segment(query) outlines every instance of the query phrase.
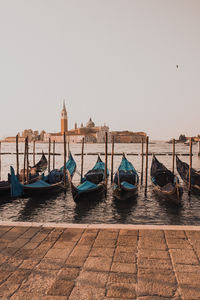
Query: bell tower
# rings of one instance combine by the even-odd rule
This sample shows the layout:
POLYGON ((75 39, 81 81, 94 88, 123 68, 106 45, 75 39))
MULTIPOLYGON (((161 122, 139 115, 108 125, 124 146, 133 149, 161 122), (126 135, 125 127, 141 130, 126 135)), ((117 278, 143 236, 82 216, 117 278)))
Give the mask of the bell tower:
POLYGON ((65 103, 65 99, 63 102, 63 108, 61 112, 61 134, 63 134, 63 133, 68 131, 68 120, 66 108, 65 103))

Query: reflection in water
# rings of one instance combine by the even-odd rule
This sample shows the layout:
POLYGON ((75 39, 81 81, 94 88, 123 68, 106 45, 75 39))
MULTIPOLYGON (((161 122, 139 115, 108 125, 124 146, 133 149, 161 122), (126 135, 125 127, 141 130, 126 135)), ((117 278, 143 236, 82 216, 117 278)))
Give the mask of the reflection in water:
POLYGON ((94 199, 94 196, 90 197, 87 198, 82 201, 77 202, 74 211, 74 223, 87 223, 86 218, 89 213, 93 213, 92 212, 99 203, 101 201, 105 198, 104 195, 105 194, 99 194, 101 195, 97 195, 94 199))
POLYGON ((133 211, 137 204, 137 195, 135 198, 124 201, 120 201, 116 199, 113 199, 113 203, 112 205, 114 209, 113 211, 115 219, 120 223, 127 223, 127 221, 130 217, 131 216, 133 211))

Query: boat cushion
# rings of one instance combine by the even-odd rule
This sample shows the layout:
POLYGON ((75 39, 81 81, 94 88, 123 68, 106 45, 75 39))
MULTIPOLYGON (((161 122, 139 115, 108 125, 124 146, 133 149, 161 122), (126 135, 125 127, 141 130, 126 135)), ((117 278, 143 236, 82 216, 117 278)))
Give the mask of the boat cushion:
POLYGON ((125 181, 123 181, 122 183, 121 181, 121 186, 122 186, 127 189, 131 189, 136 188, 136 186, 125 181))
POLYGON ((97 184, 95 184, 91 182, 86 180, 86 181, 77 187, 78 193, 81 193, 91 189, 93 189, 97 187, 97 184))
POLYGON ((42 180, 40 180, 33 183, 29 184, 27 184, 26 187, 35 187, 36 188, 49 186, 52 185, 42 180))

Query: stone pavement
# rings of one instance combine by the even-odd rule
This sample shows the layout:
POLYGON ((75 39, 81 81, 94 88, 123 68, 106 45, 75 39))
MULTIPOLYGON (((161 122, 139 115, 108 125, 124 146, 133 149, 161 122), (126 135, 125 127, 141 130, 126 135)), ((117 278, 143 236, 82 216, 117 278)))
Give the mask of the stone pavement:
POLYGON ((129 227, 118 226, 106 229, 97 226, 93 228, 88 228, 83 225, 76 228, 64 226, 53 227, 30 224, 24 225, 0 225, 0 299, 27 299, 62 300, 66 299, 73 300, 110 300, 119 299, 158 300, 172 299, 176 300, 183 299, 200 299, 200 230, 137 229, 124 229, 129 227))

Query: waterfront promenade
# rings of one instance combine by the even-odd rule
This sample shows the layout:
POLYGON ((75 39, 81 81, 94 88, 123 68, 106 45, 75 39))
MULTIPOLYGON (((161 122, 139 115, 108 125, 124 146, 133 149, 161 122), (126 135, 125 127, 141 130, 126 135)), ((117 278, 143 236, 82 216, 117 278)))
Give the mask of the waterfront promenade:
POLYGON ((16 223, 0 222, 0 299, 27 299, 62 300, 66 299, 73 300, 110 300, 119 299, 158 300, 172 299, 176 300, 185 299, 200 299, 200 227, 188 226, 151 226, 115 225, 44 224, 28 223, 16 223))

